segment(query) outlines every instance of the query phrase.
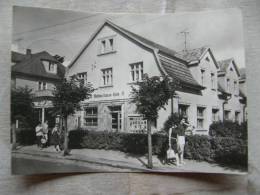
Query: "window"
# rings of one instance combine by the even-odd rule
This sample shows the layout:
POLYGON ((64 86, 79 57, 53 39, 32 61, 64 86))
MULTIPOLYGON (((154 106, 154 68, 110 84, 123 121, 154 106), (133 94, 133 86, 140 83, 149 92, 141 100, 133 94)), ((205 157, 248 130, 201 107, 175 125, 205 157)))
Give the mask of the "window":
POLYGON ((55 64, 51 62, 49 64, 49 71, 51 72, 55 72, 55 64))
POLYGON ((113 77, 112 72, 112 68, 108 68, 106 69, 102 69, 102 78, 103 86, 110 86, 112 85, 113 77))
POLYGON ((180 115, 188 121, 188 110, 189 106, 188 105, 180 104, 179 105, 179 110, 178 108, 179 115, 180 115))
POLYGON ((230 79, 227 79, 227 91, 230 92, 230 79))
POLYGON ((208 62, 210 62, 210 61, 209 57, 207 57, 204 59, 208 62))
POLYGON ((197 107, 197 128, 203 129, 204 127, 204 119, 205 115, 204 117, 205 113, 204 115, 205 109, 205 107, 197 107))
POLYGON ((238 88, 237 81, 234 81, 234 94, 237 95, 238 93, 238 88))
POLYGON ((219 121, 219 109, 212 109, 212 122, 216 122, 219 121))
POLYGON ((205 70, 203 69, 201 69, 201 85, 204 86, 205 82, 205 70))
POLYGON ((224 113, 224 120, 230 120, 230 111, 229 110, 225 110, 224 113))
POLYGON ((106 38, 99 40, 100 48, 99 54, 104 54, 109 53, 115 51, 115 38, 113 37, 108 37, 110 38, 106 38))
POLYGON ((216 85, 215 82, 216 84, 215 79, 215 74, 213 73, 211 73, 211 89, 215 89, 216 87, 216 85))
POLYGON ((98 124, 98 111, 97 107, 87 107, 85 110, 85 125, 88 126, 97 126, 98 124))
POLYGON ((112 51, 114 50, 114 39, 112 38, 110 39, 109 40, 109 50, 112 51))
POLYGON ((87 82, 87 72, 81 72, 83 73, 78 73, 77 76, 78 80, 82 82, 84 84, 88 83, 87 82))
POLYGON ((238 112, 237 110, 235 113, 235 122, 239 122, 240 114, 239 110, 238 112))
POLYGON ((45 82, 39 81, 38 84, 38 90, 46 90, 47 88, 47 83, 45 82))
POLYGON ((142 81, 143 79, 143 62, 140 62, 136 63, 130 64, 131 72, 130 71, 131 75, 131 81, 133 82, 142 81))
POLYGON ((55 62, 44 60, 42 60, 43 66, 44 64, 45 69, 47 72, 56 74, 57 72, 57 64, 53 63, 55 62))

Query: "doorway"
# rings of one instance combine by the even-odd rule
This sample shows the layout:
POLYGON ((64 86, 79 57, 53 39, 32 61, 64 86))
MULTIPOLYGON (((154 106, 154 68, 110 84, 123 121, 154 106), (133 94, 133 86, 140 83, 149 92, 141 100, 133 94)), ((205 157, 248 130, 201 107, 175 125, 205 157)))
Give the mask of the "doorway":
POLYGON ((121 106, 109 106, 111 116, 112 120, 112 130, 117 132, 121 130, 122 126, 122 113, 121 106))

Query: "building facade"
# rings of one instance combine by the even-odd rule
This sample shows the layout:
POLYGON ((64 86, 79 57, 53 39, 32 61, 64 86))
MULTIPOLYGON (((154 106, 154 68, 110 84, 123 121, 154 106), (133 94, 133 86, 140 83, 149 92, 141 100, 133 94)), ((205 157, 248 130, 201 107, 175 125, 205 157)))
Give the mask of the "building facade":
POLYGON ((56 84, 60 82, 63 77, 64 79, 65 72, 65 68, 58 59, 54 57, 45 51, 37 53, 32 54, 28 48, 26 54, 16 53, 18 52, 12 52, 12 63, 13 61, 11 76, 11 84, 13 88, 26 87, 32 90, 33 97, 33 101, 35 113, 39 121, 43 123, 45 120, 49 120, 50 126, 54 125, 55 119, 51 114, 52 104, 52 92, 56 84))
POLYGON ((82 102, 82 111, 80 111, 72 117, 77 118, 81 127, 89 130, 129 132, 134 128, 136 118, 140 117, 140 114, 136 113, 136 107, 131 101, 131 87, 138 81, 142 81, 143 74, 147 74, 150 76, 169 76, 179 84, 176 94, 169 102, 165 110, 160 110, 158 119, 152 124, 152 130, 157 131, 161 130, 165 121, 172 112, 178 112, 184 115, 187 119, 195 128, 197 133, 204 134, 208 133, 209 126, 213 121, 223 120, 223 108, 221 103, 228 97, 224 91, 219 90, 219 73, 220 68, 210 48, 201 48, 193 50, 181 52, 177 52, 139 36, 109 21, 105 21, 97 30, 76 57, 72 61, 68 68, 66 77, 76 76, 92 84, 95 90, 91 98, 82 102))

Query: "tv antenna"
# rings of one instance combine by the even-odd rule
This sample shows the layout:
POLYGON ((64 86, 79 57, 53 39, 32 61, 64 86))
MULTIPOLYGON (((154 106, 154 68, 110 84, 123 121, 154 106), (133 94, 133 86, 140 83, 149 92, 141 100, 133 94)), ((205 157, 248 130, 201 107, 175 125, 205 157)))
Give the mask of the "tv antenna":
POLYGON ((180 35, 181 33, 184 37, 184 50, 182 51, 186 52, 187 50, 187 36, 188 36, 190 32, 186 29, 180 32, 180 35))

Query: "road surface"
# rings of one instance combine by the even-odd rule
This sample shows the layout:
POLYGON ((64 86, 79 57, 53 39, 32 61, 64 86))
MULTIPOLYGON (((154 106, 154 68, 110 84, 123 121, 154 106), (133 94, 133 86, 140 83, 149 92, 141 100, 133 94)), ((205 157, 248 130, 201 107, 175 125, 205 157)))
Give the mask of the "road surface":
POLYGON ((70 160, 62 159, 52 159, 47 157, 43 157, 35 156, 24 154, 13 154, 12 157, 12 164, 11 162, 12 170, 12 174, 25 175, 39 174, 48 173, 52 173, 85 172, 106 172, 121 171, 126 172, 131 170, 124 169, 107 166, 84 162, 85 163, 70 160))

